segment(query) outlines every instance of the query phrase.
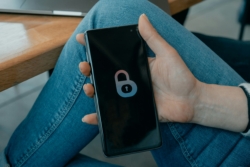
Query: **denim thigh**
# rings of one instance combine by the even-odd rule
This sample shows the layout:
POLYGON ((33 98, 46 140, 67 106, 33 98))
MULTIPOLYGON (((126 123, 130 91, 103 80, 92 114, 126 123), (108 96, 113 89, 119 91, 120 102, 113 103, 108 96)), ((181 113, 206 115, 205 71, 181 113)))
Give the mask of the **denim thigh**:
MULTIPOLYGON (((146 14, 161 36, 171 45, 176 49, 189 68, 196 77, 203 82, 225 85, 233 85, 235 86, 245 81, 212 51, 192 34, 184 28, 156 6, 145 0, 100 0, 91 10, 83 20, 73 34, 65 46, 57 63, 55 70, 50 79, 43 89, 27 117, 18 127, 12 136, 5 151, 7 159, 12 166, 64 166, 86 145, 95 137, 98 132, 97 126, 89 125, 82 123, 81 119, 84 115, 95 112, 93 100, 87 97, 82 90, 82 85, 90 81, 79 72, 78 65, 81 61, 86 61, 85 48, 75 40, 76 34, 85 32, 87 30, 91 29, 132 24, 138 23, 138 19, 142 12, 146 14)), ((250 166, 246 157, 250 157, 249 140, 239 134, 192 124, 165 123, 160 125, 163 136, 163 147, 152 152, 159 166, 241 166, 250 166)), ((148 56, 154 56, 154 53, 148 48, 148 56)))

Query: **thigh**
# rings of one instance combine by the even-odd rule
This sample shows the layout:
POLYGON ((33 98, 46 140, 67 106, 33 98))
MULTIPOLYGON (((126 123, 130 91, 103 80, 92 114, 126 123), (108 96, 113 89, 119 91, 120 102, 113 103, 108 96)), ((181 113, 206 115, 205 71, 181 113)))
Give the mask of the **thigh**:
POLYGON ((203 42, 219 56, 231 67, 241 76, 247 81, 250 81, 250 72, 249 74, 250 68, 250 41, 240 41, 221 37, 217 37, 209 36, 197 33, 193 34, 200 39, 203 42))
MULTIPOLYGON (((169 123, 167 124, 161 124, 161 129, 163 137, 163 147, 152 152, 159 166, 235 166, 240 165, 245 166, 249 166, 249 163, 246 157, 250 156, 250 144, 249 139, 245 138, 239 133, 235 133, 217 129, 205 127, 193 124, 187 124, 169 123)), ((200 81, 213 84, 227 85, 236 86, 245 81, 227 64, 202 42, 192 34, 166 14, 153 5, 147 2, 138 1, 132 5, 131 5, 129 0, 124 2, 117 1, 114 6, 106 6, 103 3, 103 10, 98 11, 99 16, 97 20, 108 20, 109 16, 115 21, 115 25, 133 24, 137 23, 140 14, 145 13, 156 29, 164 39, 172 45, 176 49, 191 71, 200 81), (119 13, 114 12, 116 7, 119 7, 119 13), (109 13, 104 9, 109 9, 109 13)), ((149 48, 148 55, 150 56, 154 56, 154 54, 149 48)), ((106 27, 110 26, 108 22, 99 26, 106 27)))
POLYGON ((161 124, 161 128, 163 141, 163 146, 159 149, 151 151, 156 161, 159 166, 197 166, 195 167, 204 166, 210 167, 221 166, 249 166, 250 164, 249 160, 250 152, 250 139, 244 136, 239 133, 235 133, 218 129, 205 127, 193 124, 166 123, 161 124))
MULTIPOLYGON (((89 82, 87 78, 81 75, 78 68, 78 64, 82 61, 86 61, 85 48, 76 42, 75 37, 77 33, 82 33, 89 29, 117 26, 132 24, 137 24, 139 16, 143 13, 147 14, 150 20, 157 30, 163 37, 167 41, 177 50, 187 65, 196 77, 204 82, 228 85, 236 85, 245 81, 225 63, 212 51, 189 32, 156 6, 145 0, 100 0, 92 9, 79 25, 63 49, 52 76, 42 91, 35 103, 26 119, 21 123, 12 136, 5 152, 8 160, 13 166, 19 166, 23 165, 30 166, 62 166, 66 164, 87 144, 95 137, 98 132, 97 126, 88 125, 81 122, 81 118, 85 115, 95 111, 93 100, 85 96, 82 90, 83 84, 89 82)), ((185 150, 182 150, 176 136, 176 131, 165 123, 162 128, 164 142, 171 144, 178 143, 175 147, 180 150, 176 153, 176 157, 185 155, 185 150), (164 137, 165 133, 169 134, 173 140, 164 137)), ((206 137, 208 128, 191 125, 174 124, 184 135, 190 131, 188 127, 191 126, 195 134, 206 137)), ((168 151, 168 147, 163 147, 159 151, 163 154, 155 154, 156 157, 164 154, 164 151, 168 151)), ((171 156, 166 156, 164 161, 157 161, 165 165, 166 161, 172 161, 171 156)), ((209 130, 214 136, 225 131, 216 130, 209 130)), ((149 48, 148 52, 149 56, 155 56, 149 48)), ((237 133, 236 137, 241 137, 237 133)), ((222 150, 213 150, 217 152, 222 150)), ((199 139, 196 137, 194 141, 199 139)))

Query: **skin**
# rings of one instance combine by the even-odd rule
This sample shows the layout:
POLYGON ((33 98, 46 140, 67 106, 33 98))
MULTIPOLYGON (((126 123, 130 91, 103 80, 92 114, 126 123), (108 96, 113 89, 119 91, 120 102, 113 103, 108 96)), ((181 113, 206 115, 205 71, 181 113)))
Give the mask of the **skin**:
MULTIPOLYGON (((209 85, 201 82, 194 77, 181 58, 176 50, 165 41, 157 32, 153 27, 145 14, 142 14, 139 19, 139 31, 142 37, 153 51, 157 57, 148 59, 152 79, 154 94, 160 123, 161 122, 170 122, 195 123, 206 126, 238 132, 242 132, 248 124, 247 99, 241 88, 215 85, 209 85)), ((80 70, 83 75, 87 76, 91 76, 91 70, 88 62, 82 62, 78 65, 80 70)), ((82 121, 89 124, 97 125, 97 117, 95 113, 94 114, 90 114, 83 117, 82 121)), ((94 89, 92 84, 85 84, 83 87, 85 94, 90 97, 94 97, 94 89)), ((79 34, 75 37, 80 44, 85 45, 84 34, 79 34)))

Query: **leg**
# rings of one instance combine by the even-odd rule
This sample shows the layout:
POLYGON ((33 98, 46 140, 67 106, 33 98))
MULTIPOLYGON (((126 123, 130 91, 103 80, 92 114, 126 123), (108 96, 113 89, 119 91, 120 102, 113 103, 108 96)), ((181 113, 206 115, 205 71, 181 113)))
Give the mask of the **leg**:
MULTIPOLYGON (((84 124, 80 120, 84 115, 95 111, 93 101, 85 96, 82 90, 82 85, 88 81, 85 77, 81 75, 78 69, 78 65, 80 61, 86 60, 85 53, 85 48, 76 42, 75 37, 77 33, 83 32, 89 29, 124 25, 137 23, 140 14, 146 13, 151 21, 158 31, 179 53, 188 66, 197 78, 204 82, 231 85, 236 85, 245 81, 226 64, 213 52, 169 16, 150 3, 144 0, 128 0, 124 1, 120 0, 101 0, 96 5, 83 20, 65 46, 58 62, 52 76, 44 88, 26 119, 24 120, 14 133, 6 149, 5 153, 9 162, 14 166, 62 166, 68 163, 89 141, 93 139, 98 132, 98 127, 84 124)), ((162 124, 162 130, 164 141, 163 148, 153 151, 158 164, 164 166, 168 164, 174 164, 178 166, 185 166, 199 164, 200 166, 220 164, 227 155, 232 162, 236 157, 244 165, 248 162, 240 156, 250 156, 249 149, 250 143, 239 134, 188 124, 168 123, 170 124, 162 124), (245 148, 238 152, 237 154, 237 148, 245 148), (206 158, 210 158, 211 162, 207 162, 206 158), (207 143, 214 144, 206 147, 207 143), (211 151, 215 152, 212 156, 211 151)), ((149 49, 149 56, 155 55, 149 49)))
POLYGON ((241 41, 230 39, 219 37, 215 37, 203 35, 198 33, 193 34, 197 37, 203 42, 212 50, 218 55, 229 65, 241 76, 247 81, 249 82, 250 80, 250 72, 249 74, 250 68, 250 41, 241 41))

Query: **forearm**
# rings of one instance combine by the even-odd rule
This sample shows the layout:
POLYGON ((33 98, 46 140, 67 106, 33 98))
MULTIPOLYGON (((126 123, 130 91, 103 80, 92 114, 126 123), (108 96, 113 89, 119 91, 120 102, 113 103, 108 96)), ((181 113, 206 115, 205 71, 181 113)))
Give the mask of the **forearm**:
POLYGON ((194 108, 195 112, 194 117, 192 122, 202 125, 217 128, 238 132, 244 131, 247 126, 248 122, 248 107, 246 95, 244 93, 241 88, 238 87, 224 86, 208 84, 204 84, 204 85, 200 93, 199 99, 196 104, 194 108))

